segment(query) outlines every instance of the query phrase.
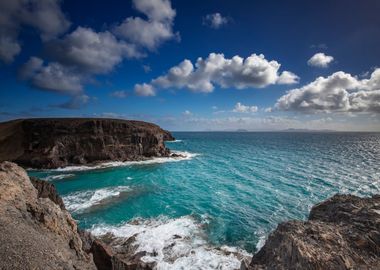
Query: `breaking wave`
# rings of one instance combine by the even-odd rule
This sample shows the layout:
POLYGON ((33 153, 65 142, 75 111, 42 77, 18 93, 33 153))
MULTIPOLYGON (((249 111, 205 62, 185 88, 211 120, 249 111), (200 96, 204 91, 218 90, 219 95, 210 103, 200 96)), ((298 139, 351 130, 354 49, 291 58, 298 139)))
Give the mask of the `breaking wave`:
POLYGON ((91 166, 87 165, 77 166, 70 166, 54 169, 48 171, 57 171, 62 172, 69 171, 67 172, 76 171, 81 171, 101 169, 126 166, 141 165, 157 164, 169 162, 177 162, 186 160, 190 160, 198 155, 198 154, 185 151, 171 151, 175 156, 165 157, 157 157, 150 159, 138 161, 118 161, 106 162, 91 166))
POLYGON ((56 180, 60 180, 68 178, 71 178, 75 176, 75 174, 60 174, 56 175, 50 175, 46 177, 43 178, 43 180, 50 181, 56 180))
POLYGON ((146 255, 140 259, 146 263, 153 263, 156 269, 229 269, 240 269, 241 261, 245 259, 249 260, 251 256, 248 252, 236 247, 223 246, 219 247, 210 245, 207 241, 204 229, 205 223, 196 221, 192 216, 185 216, 178 218, 172 219, 162 216, 152 219, 137 219, 119 226, 96 225, 90 230, 94 235, 101 237, 110 233, 115 237, 115 246, 119 246, 120 241, 132 241, 132 249, 134 253, 144 252, 146 255))
POLYGON ((90 190, 77 192, 64 196, 63 200, 67 209, 72 212, 82 212, 94 206, 98 206, 109 202, 110 200, 119 198, 124 195, 128 192, 132 190, 127 186, 118 186, 116 187, 112 187, 104 188, 96 190, 90 190))

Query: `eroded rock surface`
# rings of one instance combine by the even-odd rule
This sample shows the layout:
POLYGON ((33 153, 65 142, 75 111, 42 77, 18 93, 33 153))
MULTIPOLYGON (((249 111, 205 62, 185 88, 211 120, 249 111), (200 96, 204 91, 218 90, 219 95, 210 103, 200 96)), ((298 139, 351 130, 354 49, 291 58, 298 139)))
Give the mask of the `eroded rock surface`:
POLYGON ((335 269, 380 269, 380 196, 376 195, 371 198, 362 198, 351 195, 336 195, 326 201, 316 205, 312 208, 308 221, 291 221, 280 224, 275 231, 271 233, 263 248, 253 256, 249 269, 335 269))
POLYGON ((96 269, 91 256, 82 250, 82 242, 77 231, 77 224, 66 210, 62 210, 61 207, 50 199, 46 192, 39 193, 29 179, 25 171, 14 163, 6 162, 1 162, 0 168, 0 269, 63 269, 67 270, 72 269, 96 269))
POLYGON ((25 167, 40 168, 55 168, 70 165, 85 164, 103 161, 117 161, 140 160, 150 157, 169 156, 170 152, 165 146, 164 140, 175 140, 170 133, 153 124, 139 121, 87 118, 47 118, 45 119, 23 119, 0 123, 0 161, 13 161, 25 167))

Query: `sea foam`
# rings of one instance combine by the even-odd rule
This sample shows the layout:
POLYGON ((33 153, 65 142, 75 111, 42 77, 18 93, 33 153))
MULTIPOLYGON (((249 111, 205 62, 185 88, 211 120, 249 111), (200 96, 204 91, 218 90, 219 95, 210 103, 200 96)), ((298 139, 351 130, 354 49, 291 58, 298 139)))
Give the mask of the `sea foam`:
POLYGON ((191 216, 185 216, 173 219, 161 216, 153 219, 136 219, 130 222, 122 224, 119 226, 95 225, 91 230, 94 235, 101 236, 110 233, 117 238, 127 240, 133 236, 133 240, 132 244, 135 253, 142 252, 146 252, 146 255, 140 259, 146 263, 155 263, 157 269, 163 270, 178 269, 240 269, 241 261, 250 258, 251 254, 239 248, 226 246, 218 247, 212 246, 207 242, 204 230, 205 223, 199 222, 191 216))
POLYGON ((177 156, 163 157, 157 157, 145 160, 137 161, 120 161, 106 162, 91 166, 86 165, 76 166, 70 166, 54 169, 48 170, 51 171, 67 172, 76 171, 81 171, 101 169, 126 166, 141 165, 157 164, 169 162, 177 162, 186 160, 190 160, 199 155, 199 154, 187 152, 188 151, 173 151, 171 152, 177 156))
POLYGON ((75 176, 75 174, 59 174, 57 175, 50 175, 46 177, 43 178, 43 180, 49 181, 60 180, 68 178, 71 178, 75 176))
POLYGON ((119 197, 128 192, 132 190, 127 186, 117 186, 115 187, 110 187, 94 190, 80 191, 64 196, 63 195, 63 200, 67 209, 72 212, 81 212, 90 208, 104 203, 108 200, 114 199, 119 197))

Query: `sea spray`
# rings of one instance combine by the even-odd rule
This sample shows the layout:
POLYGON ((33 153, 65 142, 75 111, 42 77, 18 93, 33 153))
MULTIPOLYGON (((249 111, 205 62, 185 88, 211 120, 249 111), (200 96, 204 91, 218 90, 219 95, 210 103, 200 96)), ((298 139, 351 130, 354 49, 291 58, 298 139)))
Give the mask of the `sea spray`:
POLYGON ((109 238, 110 232, 114 238, 114 243, 119 247, 123 240, 128 242, 132 245, 134 254, 141 252, 147 254, 140 259, 146 263, 156 263, 156 269, 223 269, 227 270, 236 269, 240 269, 241 261, 245 259, 249 260, 251 254, 239 248, 226 246, 224 245, 220 247, 213 246, 208 243, 206 234, 204 230, 205 223, 197 221, 193 216, 184 216, 172 219, 164 216, 157 217, 159 218, 145 219, 138 218, 118 226, 100 225, 93 226, 91 232, 96 236, 101 237, 105 235, 109 238))

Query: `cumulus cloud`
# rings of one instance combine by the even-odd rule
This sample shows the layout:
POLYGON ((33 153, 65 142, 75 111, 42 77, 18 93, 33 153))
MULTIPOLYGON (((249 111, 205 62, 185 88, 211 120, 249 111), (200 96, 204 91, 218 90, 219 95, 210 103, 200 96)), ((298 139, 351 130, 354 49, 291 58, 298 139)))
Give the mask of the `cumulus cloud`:
POLYGON ((299 82, 299 77, 295 74, 291 72, 287 71, 283 71, 279 77, 277 81, 278 84, 294 84, 299 82))
POLYGON ((113 32, 121 38, 125 39, 132 43, 144 48, 151 50, 155 49, 165 41, 172 39, 177 36, 173 31, 173 22, 176 12, 171 6, 171 2, 168 0, 157 0, 153 1, 149 0, 134 0, 133 2, 135 9, 146 15, 148 19, 144 19, 140 17, 128 17, 120 24, 115 27, 113 32))
POLYGON ((311 66, 323 68, 327 68, 329 65, 334 59, 334 57, 326 55, 327 54, 321 53, 317 53, 311 57, 307 62, 309 66, 311 66))
POLYGON ((173 67, 164 75, 152 80, 150 86, 158 88, 178 88, 176 89, 186 88, 192 90, 190 91, 208 93, 213 91, 216 85, 226 89, 232 87, 237 89, 254 88, 262 88, 274 84, 290 84, 298 82, 298 77, 293 73, 286 71, 279 74, 280 65, 276 60, 268 61, 263 54, 258 55, 253 54, 245 59, 239 56, 235 56, 229 59, 222 54, 211 53, 206 59, 198 58, 194 66, 190 60, 185 59, 178 65, 173 67))
POLYGON ((81 94, 83 89, 82 85, 85 79, 83 75, 76 72, 71 68, 65 66, 55 62, 49 63, 45 65, 43 60, 37 57, 32 57, 20 68, 19 74, 22 79, 29 80, 33 86, 46 90, 57 92, 65 94, 76 95, 81 94))
POLYGON ((18 36, 21 26, 25 25, 33 27, 39 31, 41 39, 45 41, 53 38, 65 32, 69 28, 70 24, 60 8, 60 0, 4 0, 0 2, 0 59, 4 62, 9 63, 13 61, 15 56, 21 51, 21 46, 18 40, 18 36))
POLYGON ((214 14, 209 14, 204 17, 203 20, 203 24, 215 29, 218 29, 229 22, 229 20, 227 17, 223 17, 220 13, 212 13, 214 14))
POLYGON ((83 88, 83 84, 85 79, 82 74, 75 73, 75 70, 69 68, 58 63, 53 62, 48 64, 44 66, 33 76, 32 81, 33 85, 42 89, 59 92, 65 94, 75 95, 82 92, 83 88))
POLYGON ((82 92, 84 85, 92 76, 100 74, 105 74, 111 71, 126 58, 143 56, 136 50, 136 46, 117 39, 113 34, 107 31, 101 32, 96 32, 90 28, 78 27, 77 29, 61 38, 47 43, 47 50, 48 54, 53 61, 44 66, 42 66, 43 60, 32 56, 29 61, 21 68, 20 72, 22 79, 29 79, 33 86, 47 90, 56 91, 72 95, 74 93, 82 92))
POLYGON ((235 108, 234 106, 233 112, 238 113, 254 113, 258 111, 258 107, 256 106, 248 106, 244 105, 239 102, 237 104, 236 102, 235 108))
POLYGON ((36 73, 42 69, 43 65, 43 60, 40 58, 36 57, 32 57, 20 68, 19 73, 19 75, 21 79, 29 79, 33 77, 36 73))
MULTIPOLYGON (((172 30, 173 22, 176 13, 169 0, 134 0, 133 4, 135 9, 146 15, 146 19, 138 17, 130 17, 110 31, 106 30, 98 32, 93 29, 79 26, 73 31, 58 39, 51 40, 46 42, 46 54, 52 62, 45 63, 41 58, 33 57, 19 70, 20 77, 29 81, 33 86, 43 89, 67 94, 72 96, 72 100, 63 107, 76 107, 71 105, 84 104, 83 93, 84 85, 93 80, 96 75, 109 73, 126 58, 139 58, 145 56, 144 49, 153 50, 163 42, 171 38, 175 35, 172 30)), ((153 86, 145 84, 135 86, 135 91, 138 95, 147 96, 155 95, 155 90, 153 86)), ((55 26, 49 26, 39 27, 44 34, 44 40, 54 32, 55 26)), ((122 98, 126 96, 126 91, 115 91, 110 96, 122 98)), ((46 7, 60 1, 52 0, 42 0, 41 3, 46 2, 46 7)), ((2 46, 6 48, 10 48, 17 52, 17 46, 2 46)), ((149 71, 149 66, 145 66, 144 70, 149 71)), ((34 21, 35 25, 39 25, 39 21, 34 21)))
POLYGON ((337 72, 327 77, 319 77, 314 81, 302 87, 291 90, 286 94, 278 99, 275 107, 278 109, 292 111, 300 111, 309 113, 320 112, 367 112, 380 113, 380 68, 374 70, 369 79, 360 79, 342 71, 337 72))
POLYGON ((155 90, 153 86, 149 84, 144 83, 142 84, 136 84, 134 88, 135 93, 140 96, 155 96, 156 94, 155 90))
POLYGON ((95 32, 93 29, 89 28, 78 27, 77 29, 60 40, 55 41, 48 44, 48 51, 50 56, 55 60, 65 65, 75 67, 83 71, 98 74, 103 74, 109 72, 126 57, 141 57, 142 55, 136 50, 135 46, 116 39, 113 34, 107 31, 101 32, 95 32))

